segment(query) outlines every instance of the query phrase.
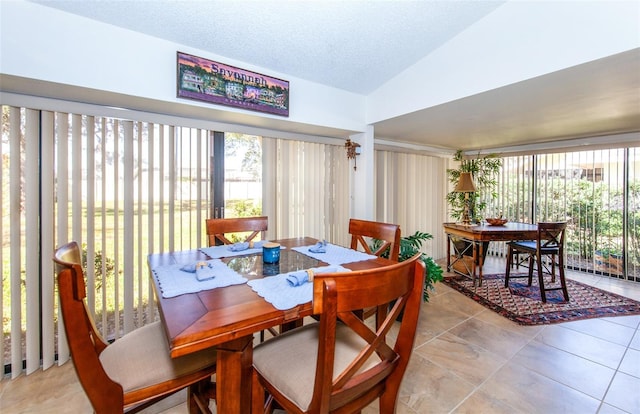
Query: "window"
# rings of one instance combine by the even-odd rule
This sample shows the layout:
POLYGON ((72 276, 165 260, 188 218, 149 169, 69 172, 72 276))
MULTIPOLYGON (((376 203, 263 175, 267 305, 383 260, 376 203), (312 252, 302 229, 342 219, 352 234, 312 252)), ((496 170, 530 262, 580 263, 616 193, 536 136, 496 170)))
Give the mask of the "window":
MULTIPOLYGON (((490 207, 495 211, 503 211, 505 216, 511 220, 530 222, 562 220, 569 220, 566 245, 568 266, 575 269, 640 282, 640 149, 640 147, 509 157, 503 158, 503 168, 498 188, 499 199, 490 207)), ((493 247, 494 254, 504 254, 504 246, 499 244, 493 247)))

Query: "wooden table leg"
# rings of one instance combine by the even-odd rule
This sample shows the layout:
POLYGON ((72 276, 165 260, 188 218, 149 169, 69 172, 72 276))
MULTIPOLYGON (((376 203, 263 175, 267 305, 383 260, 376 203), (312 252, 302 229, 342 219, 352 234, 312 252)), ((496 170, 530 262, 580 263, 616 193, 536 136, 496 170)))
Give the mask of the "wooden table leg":
POLYGON ((246 336, 217 346, 216 402, 218 413, 250 413, 251 409, 251 384, 252 366, 253 336, 246 336))
POLYGON ((450 272, 451 270, 451 243, 452 243, 450 234, 447 234, 447 271, 450 272))
POLYGON ((479 280, 479 286, 482 286, 483 276, 483 265, 484 259, 483 261, 484 253, 484 242, 479 242, 479 249, 480 249, 478 258, 479 272, 478 270, 479 276, 478 275, 479 280))
POLYGON ((473 246, 472 253, 472 259, 473 257, 472 264, 472 278, 473 286, 475 287, 477 282, 476 275, 476 267, 478 250, 478 246, 476 242, 472 240, 472 248, 473 246))

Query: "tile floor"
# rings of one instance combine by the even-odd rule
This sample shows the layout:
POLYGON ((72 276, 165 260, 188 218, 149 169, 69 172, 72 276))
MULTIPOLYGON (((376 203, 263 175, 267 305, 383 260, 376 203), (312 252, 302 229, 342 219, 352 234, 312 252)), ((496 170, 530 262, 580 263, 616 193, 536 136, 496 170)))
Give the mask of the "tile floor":
MULTIPOLYGON (((507 320, 442 284, 438 284, 436 292, 431 295, 430 302, 423 305, 414 354, 402 385, 398 413, 603 413, 640 413, 640 316, 594 319, 546 326, 524 327, 507 320)), ((90 413, 91 408, 76 378, 71 363, 12 380, 0 381, 0 413, 90 413)), ((640 301, 640 284, 581 274, 569 274, 573 278, 635 299, 640 301)), ((167 414, 187 413, 182 394, 151 411, 167 414)), ((363 410, 363 414, 377 413, 377 403, 363 410)), ((495 266, 500 268, 501 264, 488 261, 487 267, 495 266)))

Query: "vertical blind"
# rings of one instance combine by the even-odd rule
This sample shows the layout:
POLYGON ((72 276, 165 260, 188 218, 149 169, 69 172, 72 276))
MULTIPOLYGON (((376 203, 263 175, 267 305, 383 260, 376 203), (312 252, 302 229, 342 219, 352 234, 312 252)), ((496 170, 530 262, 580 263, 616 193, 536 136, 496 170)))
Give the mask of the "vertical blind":
MULTIPOLYGON (((148 253, 197 248, 206 242, 202 225, 209 212, 213 130, 86 115, 3 106, 2 167, 0 171, 2 217, 0 231, 4 242, 0 251, 1 290, 0 309, 5 340, 0 341, 0 352, 14 379, 23 372, 30 373, 70 359, 62 322, 59 318, 52 255, 55 247, 74 239, 80 244, 86 261, 87 303, 102 336, 115 341, 124 334, 158 318, 146 262, 148 253)), ((264 213, 270 216, 269 238, 309 235, 341 243, 348 239, 346 223, 349 217, 348 179, 349 167, 341 146, 269 138, 263 140, 264 172, 263 183, 264 213)))
POLYGON ((349 181, 347 177, 350 173, 348 161, 344 155, 344 149, 340 146, 272 138, 262 138, 263 162, 263 214, 269 216, 269 238, 285 238, 303 236, 309 236, 345 245, 348 241, 349 200, 348 195, 349 181))
POLYGON ((417 231, 429 233, 435 238, 423 246, 424 253, 435 258, 446 257, 446 245, 442 228, 442 223, 446 221, 447 215, 446 207, 444 202, 448 189, 446 173, 448 159, 426 155, 377 150, 375 154, 376 194, 376 220, 386 222, 400 224, 402 237, 413 234, 417 231))
MULTIPOLYGON (((510 220, 534 223, 542 221, 569 221, 566 239, 567 265, 573 269, 640 282, 640 184, 640 147, 609 149, 507 157, 503 158, 503 167, 498 180, 498 200, 489 200, 489 216, 501 212, 510 220), (612 254, 616 260, 605 261, 606 257, 612 254)), ((504 255, 506 249, 503 243, 492 243, 491 254, 504 255)))
POLYGON ((102 334, 111 341, 157 317, 146 262, 148 252, 199 247, 205 239, 201 224, 208 213, 208 189, 209 131, 175 126, 3 106, 2 166, 0 174, 2 205, 0 264, 2 273, 0 308, 4 335, 0 347, 4 365, 10 365, 13 379, 21 374, 24 360, 27 374, 54 364, 57 357, 60 364, 68 360, 69 355, 62 323, 58 316, 53 263, 51 257, 56 246, 75 239, 81 245, 86 262, 87 304, 102 334))

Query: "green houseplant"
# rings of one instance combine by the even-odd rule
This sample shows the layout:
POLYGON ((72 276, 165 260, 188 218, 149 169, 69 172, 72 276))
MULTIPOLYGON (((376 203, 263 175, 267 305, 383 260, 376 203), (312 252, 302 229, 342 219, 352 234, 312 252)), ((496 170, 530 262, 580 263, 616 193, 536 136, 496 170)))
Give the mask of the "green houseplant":
MULTIPOLYGON (((423 243, 433 238, 432 234, 416 231, 413 235, 401 237, 400 243, 399 262, 409 259, 420 252, 423 243)), ((423 293, 423 301, 429 302, 429 293, 434 290, 435 283, 443 280, 443 269, 433 259, 422 252, 421 259, 425 263, 426 271, 423 293)), ((371 244, 374 249, 380 246, 381 242, 375 239, 371 244)), ((380 256, 388 258, 389 254, 389 249, 380 256)))
MULTIPOLYGON (((471 158, 465 158, 462 150, 458 150, 454 156, 454 161, 460 161, 460 168, 447 169, 448 181, 455 187, 460 177, 461 173, 468 172, 472 175, 475 185, 476 191, 469 194, 470 213, 472 222, 479 222, 485 212, 487 205, 487 201, 497 199, 497 178, 502 165, 502 161, 497 154, 489 154, 481 157, 471 158)), ((454 191, 447 193, 446 199, 450 209, 450 213, 453 218, 459 221, 462 217, 466 208, 465 195, 466 194, 454 191)))
MULTIPOLYGON (((479 223, 482 219, 486 211, 487 201, 497 199, 497 178, 502 166, 502 159, 496 154, 488 154, 482 157, 478 154, 477 158, 465 158, 462 150, 457 150, 454 156, 454 161, 461 162, 459 168, 447 169, 448 181, 455 187, 459 180, 461 173, 466 172, 471 173, 476 189, 474 193, 467 193, 469 198, 469 207, 467 206, 464 193, 452 191, 447 194, 446 199, 450 209, 450 215, 459 222, 464 215, 465 209, 469 208, 470 212, 470 216, 472 223, 479 223)), ((452 241, 456 247, 456 251, 461 252, 472 252, 467 247, 467 242, 461 239, 452 238, 452 241)), ((489 242, 485 242, 483 250, 485 256, 487 252, 489 242)))

